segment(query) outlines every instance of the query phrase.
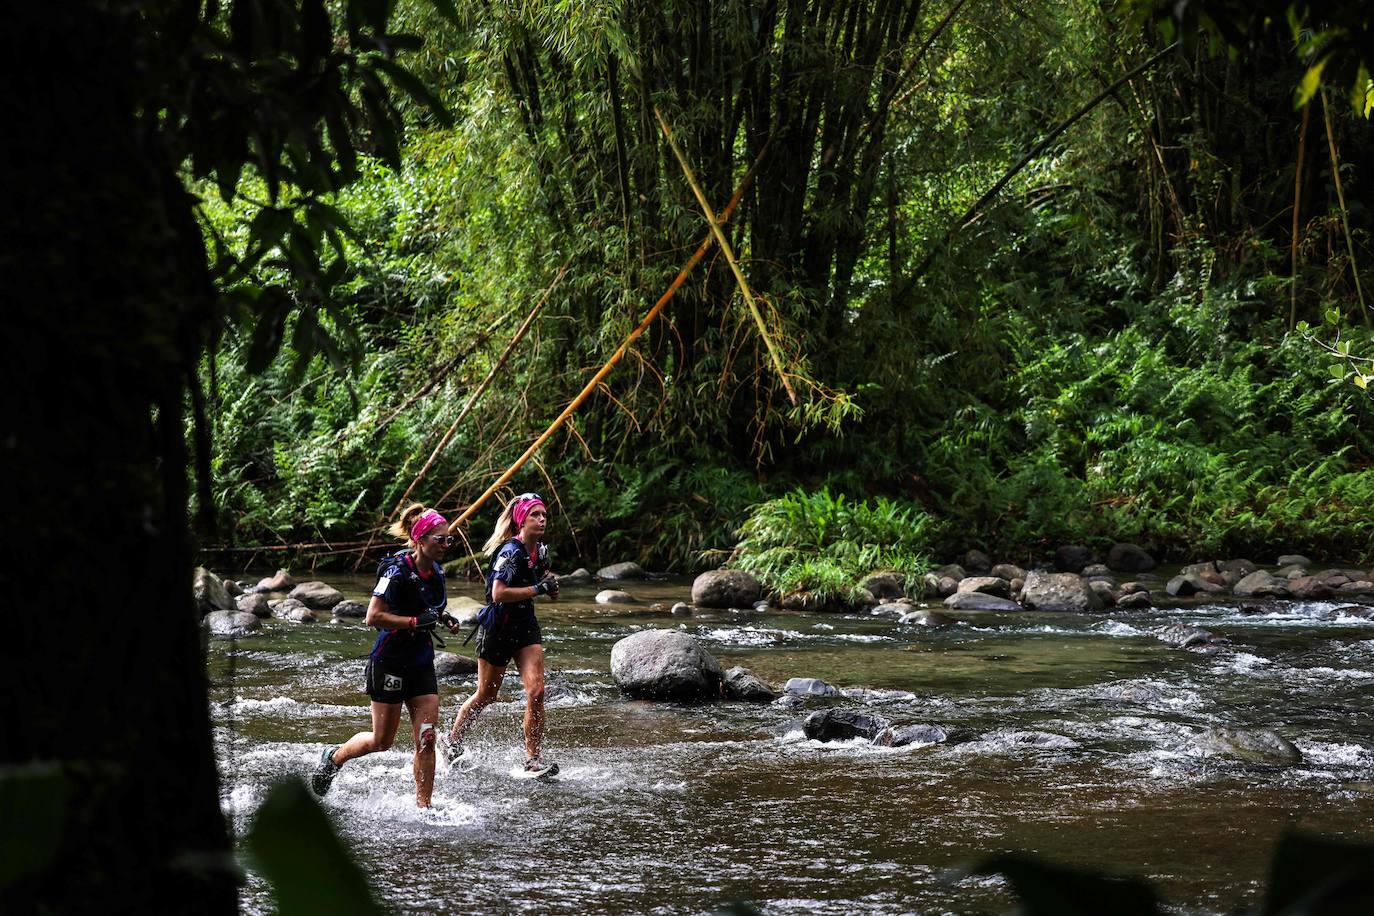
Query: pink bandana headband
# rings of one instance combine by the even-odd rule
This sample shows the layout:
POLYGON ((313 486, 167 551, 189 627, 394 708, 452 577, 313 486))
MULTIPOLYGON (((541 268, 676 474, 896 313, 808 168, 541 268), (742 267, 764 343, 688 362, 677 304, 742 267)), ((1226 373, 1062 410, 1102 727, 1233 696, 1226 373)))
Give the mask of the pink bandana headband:
POLYGON ((411 528, 411 539, 418 542, 426 534, 438 526, 447 524, 447 520, 436 510, 431 509, 424 511, 411 528))
POLYGON ((512 520, 517 528, 522 528, 525 521, 530 513, 536 506, 545 507, 544 501, 536 494, 526 494, 516 498, 512 508, 512 520))

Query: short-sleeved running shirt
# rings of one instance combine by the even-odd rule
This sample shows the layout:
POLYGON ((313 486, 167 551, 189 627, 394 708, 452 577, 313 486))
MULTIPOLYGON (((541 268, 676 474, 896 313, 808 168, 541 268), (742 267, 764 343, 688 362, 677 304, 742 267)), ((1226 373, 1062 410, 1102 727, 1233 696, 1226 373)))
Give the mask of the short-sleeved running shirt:
MULTIPOLYGON (((436 562, 424 573, 418 568, 411 551, 404 551, 381 561, 378 568, 378 581, 371 594, 387 602, 393 613, 408 617, 419 616, 427 610, 442 612, 446 606, 445 576, 442 569, 436 562)), ((430 631, 412 631, 408 629, 380 629, 369 658, 402 665, 433 663, 434 651, 430 631)))
POLYGON ((496 603, 491 594, 492 582, 499 580, 509 587, 528 587, 536 585, 548 572, 549 566, 547 545, 539 541, 533 558, 519 538, 509 538, 498 550, 493 558, 491 571, 488 580, 488 600, 497 605, 497 619, 513 622, 531 622, 535 616, 534 601, 530 599, 511 603, 496 603))

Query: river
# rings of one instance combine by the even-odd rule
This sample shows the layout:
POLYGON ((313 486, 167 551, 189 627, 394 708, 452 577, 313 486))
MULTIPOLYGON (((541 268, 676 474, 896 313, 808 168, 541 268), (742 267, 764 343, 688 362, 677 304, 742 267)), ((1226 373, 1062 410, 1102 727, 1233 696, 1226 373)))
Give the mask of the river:
MULTIPOLYGON (((1015 901, 1002 878, 961 876, 957 868, 1002 849, 1149 880, 1176 913, 1222 913, 1259 902, 1275 840, 1289 826, 1340 838, 1374 841, 1374 620, 1338 611, 1347 602, 1273 603, 1249 614, 1228 603, 1103 615, 952 613, 956 625, 932 630, 861 615, 710 611, 679 618, 648 606, 688 599, 688 580, 628 583, 638 605, 597 606, 594 588, 565 588, 560 603, 540 606, 550 689, 548 752, 562 770, 549 784, 509 778, 520 751, 521 694, 515 673, 468 738, 476 753, 469 768, 440 769, 431 812, 415 809, 407 743, 346 765, 323 805, 386 904, 397 912, 708 913, 731 901, 750 901, 768 914, 996 912, 1015 901), (613 642, 645 627, 680 627, 700 640, 723 666, 744 665, 777 687, 793 676, 822 677, 848 695, 801 706, 724 703, 690 706, 632 701, 620 696, 608 672, 613 642), (949 742, 915 749, 811 742, 799 730, 804 714, 825 705, 863 708, 900 724, 931 723, 949 730, 949 742), (1189 736, 1212 725, 1274 728, 1298 745, 1305 761, 1291 768, 1257 766, 1205 754, 1189 736), (1228 651, 1208 657, 1168 647, 1151 631, 1178 622, 1202 626, 1232 641, 1228 651)), ((308 775, 325 746, 339 743, 368 723, 361 669, 373 633, 359 622, 300 624, 268 619, 263 636, 210 639, 209 668, 224 810, 240 836, 275 779, 308 775)), ((245 913, 272 912, 270 889, 251 871, 241 899, 245 913)), ((473 678, 447 678, 440 687, 445 724, 472 688, 473 678)), ((365 601, 370 579, 323 576, 350 597, 365 601)), ((457 582, 450 593, 478 598, 479 587, 457 582)))

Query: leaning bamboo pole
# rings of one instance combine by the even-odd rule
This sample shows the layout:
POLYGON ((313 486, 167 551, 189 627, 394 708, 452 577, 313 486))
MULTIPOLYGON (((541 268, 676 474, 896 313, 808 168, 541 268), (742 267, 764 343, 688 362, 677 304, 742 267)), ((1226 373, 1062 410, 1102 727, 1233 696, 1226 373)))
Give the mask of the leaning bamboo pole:
POLYGON ((1296 326, 1298 287, 1298 265, 1301 197, 1306 142, 1311 112, 1310 100, 1304 103, 1295 171, 1294 194, 1291 235, 1291 269, 1289 330, 1293 331, 1296 326))
POLYGON ((742 272, 732 249, 720 226, 720 220, 716 217, 689 164, 658 107, 654 106, 653 111, 672 150, 679 163, 717 243, 725 256, 743 297, 758 327, 759 333, 765 344, 779 378, 793 406, 797 405, 798 399, 789 381, 779 353, 768 332, 767 327, 749 285, 742 272))
POLYGON ((1355 255, 1348 216, 1348 212, 1339 170, 1340 166, 1326 94, 1324 88, 1321 93, 1326 132, 1331 159, 1332 173, 1339 203, 1346 244, 1350 260, 1350 266, 1360 306, 1361 315, 1367 328, 1371 323, 1365 301, 1355 255))
MULTIPOLYGON (((553 434, 557 431, 610 372, 632 345, 660 314, 693 270, 705 256, 716 239, 714 232, 705 238, 652 308, 595 375, 589 380, 581 391, 549 426, 506 471, 483 492, 452 524, 455 529, 471 518, 485 501, 510 480, 553 434)), ((722 224, 728 220, 751 183, 771 143, 770 137, 718 219, 722 224)))

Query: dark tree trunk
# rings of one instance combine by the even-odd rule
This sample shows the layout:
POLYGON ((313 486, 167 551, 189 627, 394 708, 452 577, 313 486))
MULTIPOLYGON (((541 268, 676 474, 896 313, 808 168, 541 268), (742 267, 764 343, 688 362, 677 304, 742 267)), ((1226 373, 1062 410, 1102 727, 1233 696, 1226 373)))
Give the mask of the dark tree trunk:
POLYGON ((3 31, 12 107, 7 133, 8 177, 0 274, 11 339, 0 376, 6 422, 4 502, 8 510, 0 578, 8 627, 0 763, 47 761, 59 765, 69 794, 56 858, 0 892, 2 912, 233 912, 237 906, 212 744, 199 616, 190 591, 191 545, 187 521, 183 414, 186 386, 213 314, 204 248, 176 173, 160 146, 153 114, 138 111, 131 38, 106 5, 21 5, 7 8, 3 31), (77 82, 76 71, 99 76, 77 82))

